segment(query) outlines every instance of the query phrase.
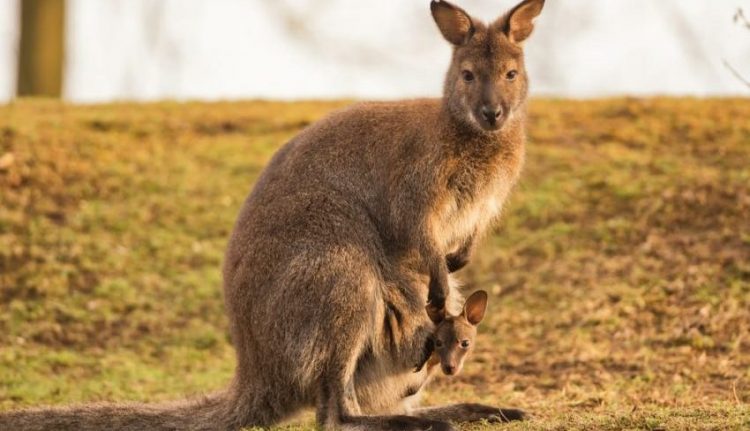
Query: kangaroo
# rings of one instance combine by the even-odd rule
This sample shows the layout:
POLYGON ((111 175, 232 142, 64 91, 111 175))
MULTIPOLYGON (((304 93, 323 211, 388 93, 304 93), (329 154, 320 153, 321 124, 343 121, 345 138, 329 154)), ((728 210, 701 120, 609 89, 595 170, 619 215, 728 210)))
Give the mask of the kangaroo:
POLYGON ((426 309, 429 316, 436 325, 434 334, 429 338, 425 347, 425 353, 423 358, 416 368, 417 373, 426 365, 428 374, 433 374, 439 363, 444 374, 449 375, 457 375, 461 370, 467 356, 473 348, 478 326, 484 316, 487 304, 488 296, 485 291, 480 290, 472 294, 465 302, 461 314, 456 316, 435 314, 433 309, 428 305, 426 309))
POLYGON ((356 104, 310 125, 280 149, 266 167, 242 207, 228 245, 223 268, 225 306, 238 361, 234 378, 226 389, 204 399, 164 405, 101 405, 11 412, 0 415, 0 429, 236 430, 248 426, 272 426, 306 407, 315 407, 318 426, 330 430, 453 430, 451 422, 522 418, 523 412, 472 403, 426 408, 417 407, 420 389, 429 376, 426 369, 413 372, 435 327, 427 312, 459 314, 461 297, 447 275, 467 264, 476 241, 499 215, 505 200, 518 178, 523 164, 528 83, 522 49, 545 0, 524 0, 494 22, 486 24, 446 1, 431 1, 430 8, 438 29, 453 48, 452 60, 445 78, 443 98, 356 104))

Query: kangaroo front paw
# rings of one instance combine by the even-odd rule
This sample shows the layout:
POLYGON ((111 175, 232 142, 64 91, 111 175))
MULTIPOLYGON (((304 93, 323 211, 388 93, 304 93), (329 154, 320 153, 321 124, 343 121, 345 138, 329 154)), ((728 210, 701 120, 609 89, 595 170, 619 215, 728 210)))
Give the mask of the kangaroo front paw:
POLYGON ((453 273, 463 268, 468 264, 469 260, 468 255, 464 254, 450 254, 446 256, 446 264, 449 273, 453 273))
POLYGON ((420 372, 428 361, 432 355, 434 351, 434 344, 432 338, 428 338, 425 343, 425 345, 423 349, 422 354, 418 362, 415 366, 414 372, 420 372))
POLYGON ((428 301, 428 305, 437 312, 444 312, 445 308, 446 298, 448 290, 448 284, 447 277, 444 281, 436 277, 432 277, 429 282, 428 301))

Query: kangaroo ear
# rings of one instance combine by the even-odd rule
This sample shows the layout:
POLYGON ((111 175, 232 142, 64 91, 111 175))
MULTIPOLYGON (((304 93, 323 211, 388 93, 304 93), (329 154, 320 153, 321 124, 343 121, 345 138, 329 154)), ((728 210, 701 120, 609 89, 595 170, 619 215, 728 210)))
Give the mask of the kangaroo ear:
POLYGON ((425 309, 429 317, 433 323, 438 324, 443 321, 445 317, 445 313, 444 309, 438 309, 430 304, 427 304, 425 309))
POLYGON ((510 11, 505 17, 501 18, 500 22, 502 26, 502 30, 513 44, 520 44, 526 40, 531 34, 534 28, 533 20, 540 14, 546 1, 544 0, 524 0, 510 11))
POLYGON ((483 318, 485 313, 488 299, 488 295, 485 291, 481 290, 475 292, 467 299, 463 309, 462 315, 466 318, 469 323, 475 326, 479 324, 483 318))
POLYGON ((471 38, 475 32, 475 28, 471 17, 462 9, 450 3, 440 0, 432 0, 430 6, 433 18, 445 39, 455 46, 460 46, 466 44, 471 38))

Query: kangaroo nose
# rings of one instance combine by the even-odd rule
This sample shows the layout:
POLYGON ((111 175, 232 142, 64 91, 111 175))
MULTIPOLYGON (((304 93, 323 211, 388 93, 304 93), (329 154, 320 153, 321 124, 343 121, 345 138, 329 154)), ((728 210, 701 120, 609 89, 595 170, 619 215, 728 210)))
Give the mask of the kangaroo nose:
POLYGON ((489 124, 494 124, 497 120, 502 114, 502 107, 499 106, 495 107, 484 106, 481 111, 483 116, 489 124))
POLYGON ((453 365, 447 365, 447 364, 443 366, 443 370, 446 375, 452 375, 455 373, 456 367, 453 365))

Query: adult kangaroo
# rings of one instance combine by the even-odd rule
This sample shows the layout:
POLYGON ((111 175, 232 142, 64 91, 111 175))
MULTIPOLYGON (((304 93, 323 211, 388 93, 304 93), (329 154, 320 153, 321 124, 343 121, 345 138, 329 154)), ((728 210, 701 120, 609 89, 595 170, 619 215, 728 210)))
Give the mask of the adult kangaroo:
POLYGON ((522 49, 545 0, 525 0, 491 24, 484 24, 446 1, 432 1, 431 12, 442 34, 453 46, 453 58, 445 79, 443 98, 385 103, 361 103, 335 113, 305 129, 276 153, 243 205, 229 243, 223 270, 226 308, 237 357, 236 375, 227 389, 204 399, 166 405, 101 405, 13 412, 0 416, 1 429, 161 429, 236 430, 244 426, 270 426, 309 406, 315 406, 317 423, 325 429, 364 430, 451 430, 453 422, 521 419, 521 411, 473 404, 415 408, 419 390, 427 378, 427 370, 415 371, 434 326, 424 309, 428 301, 432 310, 459 313, 461 296, 449 286, 448 273, 464 267, 476 240, 496 218, 519 175, 524 159, 524 128, 528 84, 522 49))

